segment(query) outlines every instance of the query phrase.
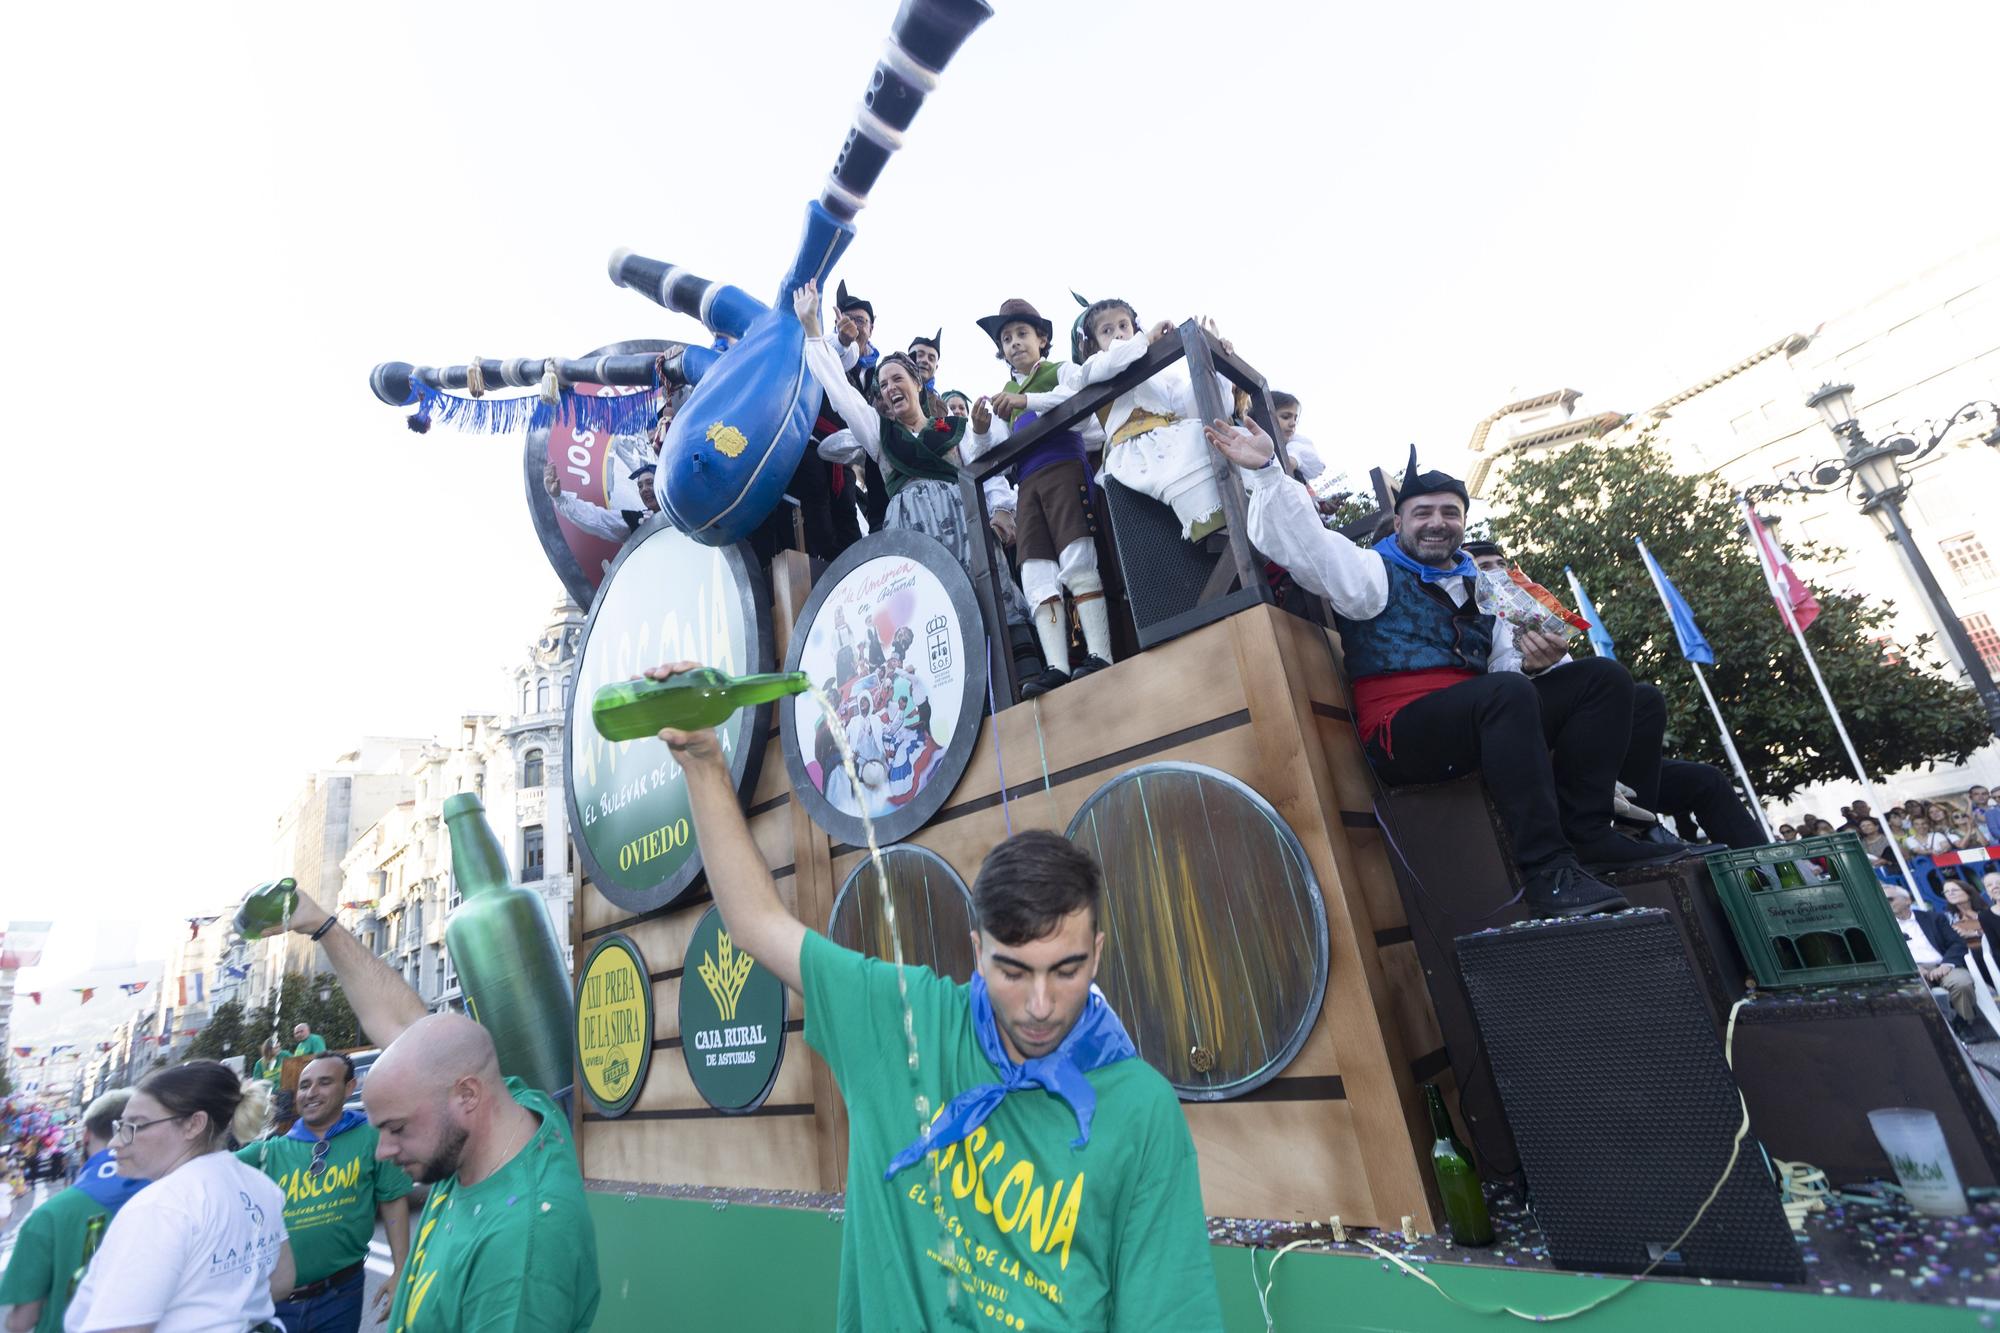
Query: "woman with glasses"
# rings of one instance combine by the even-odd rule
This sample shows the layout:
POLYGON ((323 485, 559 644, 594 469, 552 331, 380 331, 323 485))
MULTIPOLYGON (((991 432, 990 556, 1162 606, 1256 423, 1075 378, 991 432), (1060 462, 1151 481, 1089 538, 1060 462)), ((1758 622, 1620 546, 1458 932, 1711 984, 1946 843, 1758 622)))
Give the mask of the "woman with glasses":
POLYGON ((1945 829, 1951 839, 1953 848, 1961 850, 1984 847, 1986 830, 1981 826, 1976 828, 1972 815, 1968 811, 1954 810, 1950 811, 1945 829))
POLYGON ((153 1181, 115 1216, 65 1318, 66 1333, 137 1330, 153 1333, 240 1333, 267 1325, 277 1298, 290 1293, 295 1271, 283 1219, 285 1195, 276 1184, 227 1152, 232 1131, 244 1142, 258 1135, 269 1111, 270 1088, 258 1080, 243 1081, 217 1061, 193 1061, 156 1072, 141 1082, 115 1125, 112 1148, 120 1174, 153 1181))

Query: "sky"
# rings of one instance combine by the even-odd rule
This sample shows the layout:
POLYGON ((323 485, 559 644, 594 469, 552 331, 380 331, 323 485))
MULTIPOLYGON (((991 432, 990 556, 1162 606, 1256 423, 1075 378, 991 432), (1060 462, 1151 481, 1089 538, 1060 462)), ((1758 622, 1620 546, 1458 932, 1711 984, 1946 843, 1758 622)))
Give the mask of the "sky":
MULTIPOLYGON (((0 889, 0 918, 55 918, 47 962, 23 986, 162 953, 180 916, 222 907, 273 874, 275 821, 306 776, 367 735, 447 735, 459 713, 504 708, 504 679, 561 593, 527 522, 517 440, 410 431, 366 389, 373 363, 582 353, 626 337, 696 337, 697 327, 609 284, 603 261, 622 245, 771 298, 889 27, 889 1, 482 4, 28 6, 10 17, 2 352, 14 379, 16 475, 30 499, 0 534, 18 632, 5 795, 14 852, 0 889)), ((885 172, 837 275, 874 302, 885 345, 944 326, 943 385, 990 393, 1004 377, 972 320, 1021 295, 1066 326, 1071 292, 1125 296, 1146 319, 1212 315, 1250 363, 1305 402, 1302 427, 1335 467, 1361 475, 1418 442, 1431 464, 1460 468, 1473 424, 1507 400, 1571 386, 1592 410, 1638 410, 1788 333, 1811 327, 2000 228, 1990 83, 1976 59, 2000 39, 2000 6, 1956 4, 1310 4, 1255 0, 996 0, 885 172)))

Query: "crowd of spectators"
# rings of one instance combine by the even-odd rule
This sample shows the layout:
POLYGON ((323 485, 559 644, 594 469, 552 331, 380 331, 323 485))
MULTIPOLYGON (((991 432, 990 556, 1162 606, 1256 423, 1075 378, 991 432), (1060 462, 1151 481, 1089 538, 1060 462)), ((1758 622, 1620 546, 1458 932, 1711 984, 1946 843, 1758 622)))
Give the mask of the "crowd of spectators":
POLYGON ((1852 830, 1859 836, 1874 865, 1885 870, 1898 869, 1890 844, 1893 839, 1907 858, 1934 858, 1941 854, 2000 846, 2000 805, 1995 802, 1988 787, 1973 784, 1962 798, 1912 799, 1876 815, 1866 799, 1839 808, 1841 822, 1836 824, 1810 811, 1777 826, 1779 838, 1788 841, 1852 830))

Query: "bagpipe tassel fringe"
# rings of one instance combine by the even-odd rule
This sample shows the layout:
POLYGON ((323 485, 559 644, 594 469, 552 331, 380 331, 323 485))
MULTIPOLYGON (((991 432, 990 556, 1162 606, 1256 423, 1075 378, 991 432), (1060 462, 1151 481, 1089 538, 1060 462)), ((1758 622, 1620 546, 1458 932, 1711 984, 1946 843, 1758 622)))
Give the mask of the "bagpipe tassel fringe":
POLYGON ((505 435, 558 424, 574 430, 592 430, 615 435, 643 435, 653 427, 658 414, 663 390, 658 388, 630 394, 579 394, 564 388, 553 408, 538 394, 499 398, 490 396, 470 397, 448 393, 417 381, 418 404, 407 423, 414 432, 425 433, 434 422, 474 434, 505 435))

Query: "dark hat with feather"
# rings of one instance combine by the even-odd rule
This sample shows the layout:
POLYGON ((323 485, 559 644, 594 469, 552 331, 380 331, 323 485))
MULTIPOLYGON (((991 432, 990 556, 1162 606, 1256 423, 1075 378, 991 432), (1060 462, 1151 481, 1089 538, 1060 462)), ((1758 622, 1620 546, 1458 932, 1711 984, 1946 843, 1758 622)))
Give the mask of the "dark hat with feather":
POLYGON ((1469 492, 1464 482, 1444 472, 1435 470, 1419 471, 1416 446, 1411 444, 1408 463, 1402 481, 1397 490, 1396 501, 1397 510, 1407 500, 1428 494, 1447 493, 1456 495, 1464 507, 1469 508, 1469 492))
POLYGON ((908 350, 913 351, 920 345, 929 346, 935 354, 941 358, 941 342, 942 332, 941 327, 935 335, 919 335, 911 340, 908 350))

